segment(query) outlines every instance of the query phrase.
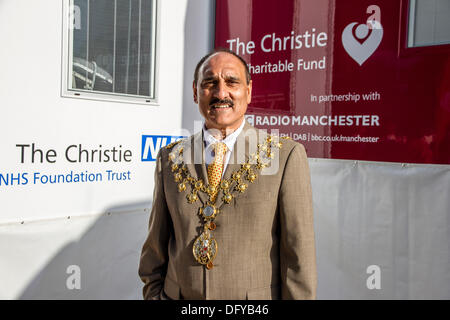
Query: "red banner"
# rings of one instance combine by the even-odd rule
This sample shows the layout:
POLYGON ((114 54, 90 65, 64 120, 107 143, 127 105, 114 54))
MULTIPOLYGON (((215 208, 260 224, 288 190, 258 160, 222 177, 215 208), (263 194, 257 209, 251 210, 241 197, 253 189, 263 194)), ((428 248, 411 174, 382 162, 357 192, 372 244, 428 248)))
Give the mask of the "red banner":
POLYGON ((446 45, 412 48, 407 48, 408 24, 408 1, 395 0, 354 0, 342 1, 320 0, 216 0, 215 47, 226 47, 240 54, 248 62, 253 82, 253 96, 247 112, 249 122, 257 127, 269 130, 278 129, 281 134, 289 136, 305 145, 309 157, 419 163, 450 164, 450 46, 446 45))

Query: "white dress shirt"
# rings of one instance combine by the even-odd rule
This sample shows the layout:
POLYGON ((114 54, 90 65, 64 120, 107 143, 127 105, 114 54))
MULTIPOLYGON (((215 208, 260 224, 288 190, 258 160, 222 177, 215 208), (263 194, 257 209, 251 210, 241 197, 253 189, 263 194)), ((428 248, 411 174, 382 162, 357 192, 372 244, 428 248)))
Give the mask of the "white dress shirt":
POLYGON ((204 124, 203 129, 203 136, 205 147, 205 162, 207 167, 215 158, 213 145, 218 142, 222 142, 225 143, 228 149, 225 155, 225 160, 222 175, 222 179, 224 174, 230 158, 233 149, 237 138, 243 129, 246 120, 243 120, 239 128, 222 140, 217 140, 206 128, 204 124))

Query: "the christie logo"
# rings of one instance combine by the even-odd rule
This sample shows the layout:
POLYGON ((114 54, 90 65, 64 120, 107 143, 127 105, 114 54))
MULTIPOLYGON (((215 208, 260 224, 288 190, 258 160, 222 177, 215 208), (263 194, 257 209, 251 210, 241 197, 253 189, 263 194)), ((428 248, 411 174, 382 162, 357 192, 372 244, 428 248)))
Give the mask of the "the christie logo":
POLYGON ((342 34, 342 41, 344 48, 351 58, 352 58, 361 66, 376 50, 380 44, 383 37, 383 28, 381 24, 381 11, 378 5, 372 5, 367 8, 367 14, 371 14, 370 15, 365 24, 358 24, 357 22, 353 22, 346 26, 342 34))
POLYGON ((150 135, 142 135, 142 152, 141 161, 155 161, 158 151, 163 147, 171 143, 184 138, 183 136, 172 136, 150 135))

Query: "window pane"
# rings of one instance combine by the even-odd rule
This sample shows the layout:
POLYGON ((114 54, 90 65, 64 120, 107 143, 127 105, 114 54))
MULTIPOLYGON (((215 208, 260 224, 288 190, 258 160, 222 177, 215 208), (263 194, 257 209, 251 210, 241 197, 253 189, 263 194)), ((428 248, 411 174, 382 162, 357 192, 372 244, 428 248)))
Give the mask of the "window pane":
POLYGON ((410 0, 409 31, 408 47, 413 47, 446 44, 450 43, 450 0, 410 0))
POLYGON ((78 28, 73 28, 73 42, 72 47, 73 53, 72 70, 74 79, 72 89, 83 89, 95 92, 114 93, 151 97, 154 73, 151 69, 152 65, 155 40, 152 36, 155 26, 152 0, 74 0, 73 3, 77 8, 80 16, 78 28))
POLYGON ((150 75, 153 73, 151 61, 154 59, 151 48, 151 43, 153 43, 154 39, 151 39, 152 33, 152 26, 151 15, 146 13, 151 13, 153 9, 152 8, 152 3, 149 1, 143 1, 142 4, 141 12, 145 14, 141 14, 141 33, 140 64, 140 70, 139 76, 140 80, 139 93, 140 95, 149 96, 150 94, 150 88, 151 84, 150 79, 150 75))
POLYGON ((88 74, 87 69, 87 38, 87 0, 75 0, 74 4, 76 8, 77 6, 79 15, 75 17, 79 19, 79 25, 75 27, 75 21, 73 21, 74 25, 73 30, 73 78, 72 87, 74 88, 87 89, 86 85, 88 85, 86 82, 88 74))
POLYGON ((116 33, 117 31, 116 40, 116 54, 117 56, 116 61, 115 88, 116 92, 127 93, 125 89, 125 84, 127 68, 127 64, 129 63, 128 54, 128 48, 129 44, 128 39, 128 34, 129 24, 132 21, 129 19, 130 9, 130 0, 117 0, 117 18, 116 33))
POLYGON ((113 2, 109 0, 89 0, 89 53, 88 60, 93 64, 93 68, 96 72, 95 77, 94 90, 112 92, 113 75, 114 31, 114 9, 113 2))

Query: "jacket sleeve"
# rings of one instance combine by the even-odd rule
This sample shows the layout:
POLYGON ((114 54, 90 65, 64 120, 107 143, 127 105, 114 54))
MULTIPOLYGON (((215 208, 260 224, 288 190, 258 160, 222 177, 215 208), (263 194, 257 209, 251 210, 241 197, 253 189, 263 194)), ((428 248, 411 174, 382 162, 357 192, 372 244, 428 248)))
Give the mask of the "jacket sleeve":
POLYGON ((153 196, 152 211, 151 209, 148 231, 148 235, 143 246, 140 260, 139 271, 139 275, 144 283, 143 292, 144 299, 159 299, 163 288, 168 264, 168 248, 170 236, 172 228, 172 221, 168 209, 164 192, 163 184, 162 159, 162 148, 157 155, 155 173, 155 180, 153 196))
POLYGON ((300 144, 296 143, 289 155, 285 166, 280 189, 279 200, 280 224, 280 257, 281 291, 282 299, 316 299, 317 278, 313 216, 313 209, 309 167, 304 147, 300 144))

